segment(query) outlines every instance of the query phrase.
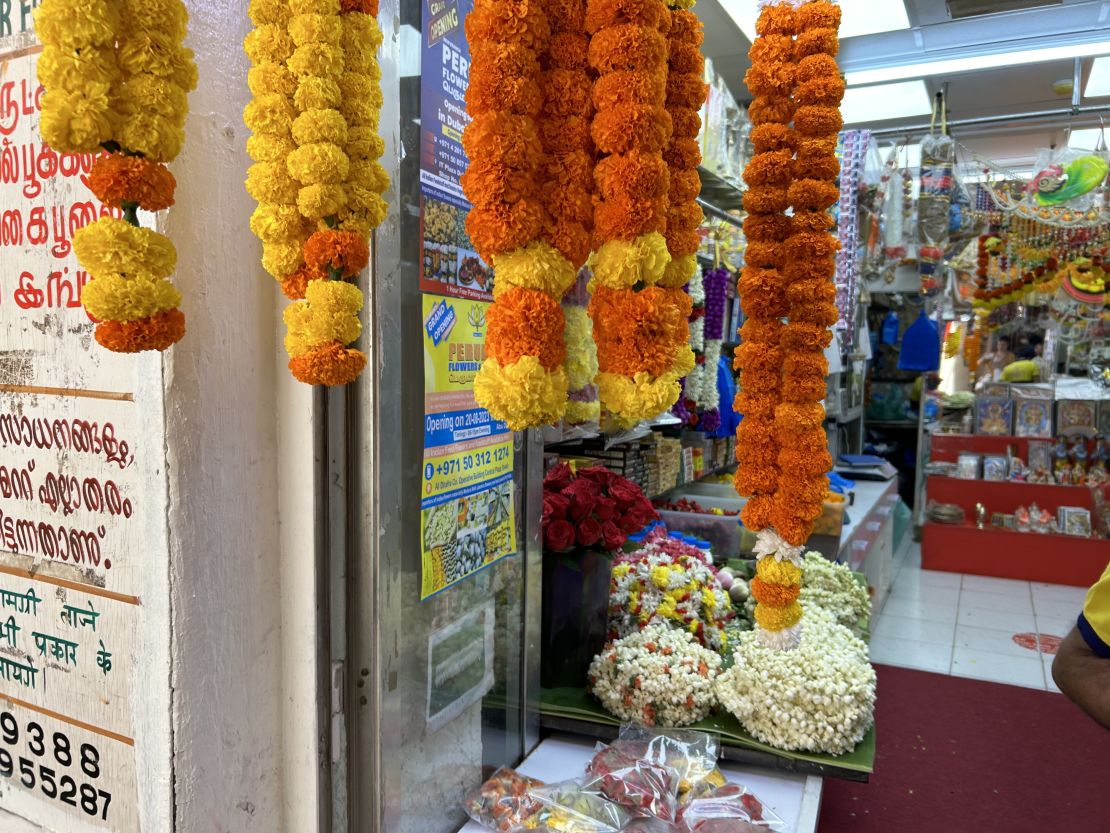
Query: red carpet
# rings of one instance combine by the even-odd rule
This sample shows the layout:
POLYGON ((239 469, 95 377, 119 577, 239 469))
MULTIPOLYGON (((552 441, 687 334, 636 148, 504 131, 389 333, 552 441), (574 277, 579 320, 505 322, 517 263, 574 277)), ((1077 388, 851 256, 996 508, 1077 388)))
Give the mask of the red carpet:
POLYGON ((1110 733, 1085 716, 1061 694, 878 665, 877 746, 875 773, 867 785, 827 778, 818 833, 1107 833, 1110 829, 1110 733))

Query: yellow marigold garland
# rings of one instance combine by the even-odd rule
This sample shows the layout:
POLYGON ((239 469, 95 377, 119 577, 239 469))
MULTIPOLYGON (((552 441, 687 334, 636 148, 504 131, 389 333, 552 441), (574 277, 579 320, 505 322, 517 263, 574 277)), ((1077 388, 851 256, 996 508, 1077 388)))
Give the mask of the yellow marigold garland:
POLYGON ((97 323, 95 339, 108 350, 127 353, 166 349, 185 335, 184 317, 178 309, 182 296, 168 280, 177 263, 172 241, 158 233, 138 226, 137 209, 158 211, 173 205, 174 179, 164 164, 177 156, 183 145, 188 93, 197 85, 197 73, 192 52, 182 45, 189 19, 182 0, 45 0, 35 13, 36 32, 45 47, 37 68, 45 91, 40 128, 44 139, 55 151, 74 153, 108 151, 97 159, 88 181, 103 204, 122 210, 125 220, 104 217, 74 234, 74 251, 92 279, 83 289, 81 301, 97 323))
POLYGON ((294 303, 283 313, 287 328, 286 347, 294 377, 307 384, 340 385, 352 382, 365 368, 366 355, 348 346, 361 336, 362 292, 352 283, 369 262, 368 237, 388 212, 381 195, 389 188, 389 177, 378 161, 385 148, 378 131, 382 101, 381 74, 375 54, 382 41, 375 0, 251 0, 250 12, 255 28, 243 43, 253 65, 248 81, 255 97, 243 115, 253 133, 246 147, 255 163, 248 173, 247 189, 259 204, 251 219, 251 229, 263 242, 263 264, 294 303))
POLYGON ((566 355, 565 318, 559 301, 576 279, 578 258, 586 258, 580 241, 586 234, 573 226, 583 220, 574 203, 575 193, 589 201, 589 158, 567 159, 582 149, 553 141, 588 102, 587 90, 569 52, 550 53, 554 36, 573 36, 581 23, 580 2, 548 3, 538 0, 477 0, 465 24, 472 55, 466 108, 472 119, 462 138, 470 163, 461 185, 473 206, 467 217, 467 230, 481 256, 494 266, 496 293, 488 318, 487 357, 473 383, 477 402, 515 431, 559 421, 566 412, 568 381, 563 365, 566 355), (541 113, 549 120, 547 134, 540 134, 541 113), (541 69, 541 59, 550 64, 547 73, 541 69))
POLYGON ((835 63, 840 8, 827 0, 812 0, 796 6, 788 0, 763 6, 746 81, 756 98, 751 107, 755 155, 745 171, 748 249, 740 292, 747 316, 736 358, 742 385, 735 404, 744 417, 738 432, 736 487, 748 499, 743 522, 757 532, 757 579, 751 583, 761 641, 781 650, 798 646, 802 608, 797 602, 801 578, 801 555, 828 490, 827 472, 832 467, 823 426, 826 366, 823 352, 831 340, 830 328, 838 319, 833 278, 838 241, 828 232, 833 222, 827 211, 838 200, 836 144, 841 121, 838 108, 845 88, 835 63), (792 217, 783 212, 792 205, 792 217))

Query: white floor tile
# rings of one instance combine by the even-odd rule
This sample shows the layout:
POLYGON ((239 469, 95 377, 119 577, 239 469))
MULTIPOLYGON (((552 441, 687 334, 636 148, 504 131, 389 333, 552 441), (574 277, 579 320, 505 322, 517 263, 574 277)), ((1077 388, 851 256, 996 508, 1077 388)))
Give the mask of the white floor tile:
POLYGON ((1052 676, 1052 663, 1054 658, 1046 656, 1042 659, 1046 685, 1047 690, 1054 692, 1060 692, 1060 690, 1055 683, 1052 676))
POLYGON ((953 675, 980 679, 1040 689, 1045 689, 1044 671, 1042 662, 1036 658, 1023 659, 960 647, 956 647, 953 655, 952 670, 953 675))
POLYGON ((889 615, 910 618, 944 622, 954 622, 956 618, 956 604, 934 604, 924 601, 906 598, 892 598, 886 601, 882 610, 882 616, 889 615))
POLYGON ((961 586, 961 574, 948 572, 922 569, 917 571, 918 576, 921 583, 937 587, 958 588, 961 586))
POLYGON ((1037 616, 1036 621, 1038 633, 1057 636, 1063 638, 1075 627, 1077 617, 1073 617, 1066 619, 1037 616))
POLYGON ((974 608, 965 608, 961 605, 959 613, 959 623, 966 626, 1008 631, 1012 634, 1036 631, 1036 622, 1032 613, 1008 612, 982 610, 974 608))
POLYGON ((1032 601, 1027 594, 1024 598, 1019 595, 1000 594, 964 589, 960 596, 960 609, 971 608, 1003 612, 1028 614, 1034 612, 1032 601))
POLYGON ((962 583, 963 589, 1029 598, 1030 590, 1030 583, 1026 581, 971 575, 964 575, 962 583))
POLYGON ((883 613, 879 618, 873 632, 875 636, 889 639, 910 640, 952 646, 956 627, 955 622, 910 618, 883 613))
POLYGON ((874 636, 870 644, 870 652, 872 662, 945 674, 949 673, 952 655, 952 645, 942 645, 903 639, 874 636))
POLYGON ((1007 656, 1041 659, 1038 648, 1028 649, 1014 642, 1012 633, 1004 630, 998 630, 962 625, 956 627, 955 640, 955 647, 1007 656))
POLYGON ((1075 619, 1082 610, 1083 606, 1082 600, 1077 603, 1066 601, 1033 600, 1034 613, 1040 618, 1059 620, 1075 619))
POLYGON ((942 587, 916 582, 907 582, 903 584, 896 583, 893 587, 890 598, 939 605, 954 606, 958 603, 961 591, 957 588, 951 587, 942 587))
POLYGON ((1070 603, 1074 605, 1082 605, 1088 589, 1073 586, 1033 582, 1031 585, 1033 598, 1035 604, 1043 600, 1046 601, 1070 603))

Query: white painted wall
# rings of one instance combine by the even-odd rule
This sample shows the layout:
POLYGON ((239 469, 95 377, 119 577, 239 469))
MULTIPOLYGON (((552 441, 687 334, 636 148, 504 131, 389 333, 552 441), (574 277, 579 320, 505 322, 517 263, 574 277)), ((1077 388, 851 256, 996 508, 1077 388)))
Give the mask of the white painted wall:
POLYGON ((166 228, 179 250, 178 284, 184 293, 190 333, 168 356, 166 367, 167 441, 170 513, 175 809, 175 833, 307 833, 315 829, 317 728, 315 724, 312 443, 310 390, 292 381, 285 367, 280 291, 259 265, 259 248, 246 223, 255 206, 244 190, 247 132, 240 115, 249 98, 246 82, 248 63, 240 45, 250 26, 246 0, 190 0, 189 44, 196 52, 201 84, 191 96, 186 149, 173 166, 178 182, 177 205, 170 213, 166 228))

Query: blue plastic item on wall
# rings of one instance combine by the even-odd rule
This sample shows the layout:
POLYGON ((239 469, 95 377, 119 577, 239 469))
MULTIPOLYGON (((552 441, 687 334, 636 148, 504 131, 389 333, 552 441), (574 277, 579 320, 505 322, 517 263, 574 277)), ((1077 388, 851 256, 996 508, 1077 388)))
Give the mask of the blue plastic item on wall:
POLYGON ((922 310, 916 320, 905 332, 898 362, 898 370, 923 373, 939 370, 941 352, 939 331, 935 323, 922 310))
POLYGON ((899 335, 899 319, 897 314, 892 309, 884 319, 881 330, 881 339, 883 344, 890 345, 897 344, 899 335))

